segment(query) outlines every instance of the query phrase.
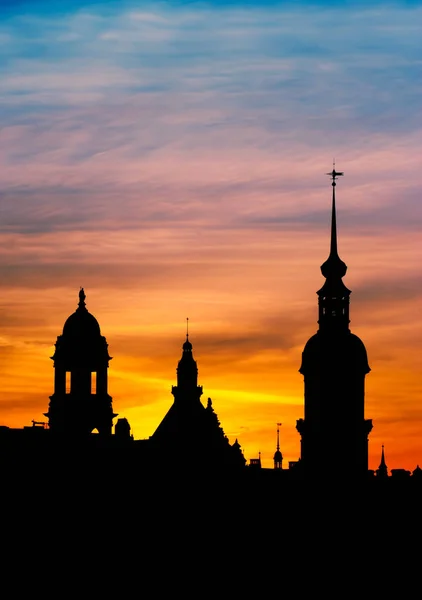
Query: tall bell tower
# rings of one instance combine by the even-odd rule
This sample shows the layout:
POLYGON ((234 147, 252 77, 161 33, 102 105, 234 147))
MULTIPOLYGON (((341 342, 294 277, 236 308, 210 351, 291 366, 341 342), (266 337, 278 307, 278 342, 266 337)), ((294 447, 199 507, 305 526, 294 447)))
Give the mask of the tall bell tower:
POLYGON ((112 399, 108 392, 108 367, 110 359, 106 339, 101 333, 99 324, 95 317, 86 309, 84 288, 80 288, 78 309, 65 321, 62 335, 58 335, 53 358, 55 373, 53 394, 50 398, 49 409, 45 415, 49 420, 49 428, 53 433, 77 437, 89 435, 95 428, 101 436, 111 435, 113 418, 117 416, 112 410, 112 399))
POLYGON ((339 257, 337 247, 336 198, 336 179, 344 174, 333 169, 331 173, 332 197, 330 255, 320 268, 326 281, 318 293, 318 331, 307 342, 303 351, 300 372, 304 377, 304 418, 297 421, 297 429, 301 436, 301 466, 306 477, 324 476, 335 479, 353 479, 366 477, 368 469, 368 436, 372 428, 372 421, 364 418, 365 375, 370 371, 364 343, 349 330, 349 307, 351 291, 345 286, 343 279, 348 267, 339 257))

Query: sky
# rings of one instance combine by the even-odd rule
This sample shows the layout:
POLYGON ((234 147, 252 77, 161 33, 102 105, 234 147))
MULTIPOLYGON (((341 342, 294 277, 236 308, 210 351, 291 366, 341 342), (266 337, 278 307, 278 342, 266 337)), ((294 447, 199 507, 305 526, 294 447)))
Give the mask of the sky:
POLYGON ((346 174, 337 185, 338 253, 349 267, 344 282, 351 291, 351 330, 365 342, 371 370, 366 379, 366 417, 374 420, 369 446, 369 468, 377 468, 383 443, 388 467, 412 469, 422 462, 422 253, 421 156, 422 134, 422 2, 310 2, 244 1, 174 2, 96 1, 0 1, 0 391, 0 424, 18 428, 44 418, 53 389, 53 347, 67 317, 77 308, 79 287, 85 287, 87 308, 98 320, 110 350, 109 386, 115 412, 129 420, 135 439, 150 437, 170 406, 185 335, 187 318, 204 401, 209 397, 231 443, 237 438, 248 460, 261 454, 263 466, 271 467, 276 441, 276 423, 281 422, 280 442, 285 464, 300 457, 300 440, 295 421, 303 416, 303 378, 298 372, 304 345, 317 329, 317 291, 324 281, 319 268, 329 254, 331 186, 326 173, 335 167, 346 174))

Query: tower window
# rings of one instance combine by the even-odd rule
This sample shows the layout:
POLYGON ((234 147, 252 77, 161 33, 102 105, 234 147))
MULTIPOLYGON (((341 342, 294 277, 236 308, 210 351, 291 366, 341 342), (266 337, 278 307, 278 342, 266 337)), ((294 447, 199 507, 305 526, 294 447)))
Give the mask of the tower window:
POLYGON ((71 372, 66 371, 68 372, 65 373, 65 393, 68 394, 71 392, 71 372))
POLYGON ((96 372, 92 372, 91 375, 91 394, 96 394, 97 392, 97 374, 96 372))

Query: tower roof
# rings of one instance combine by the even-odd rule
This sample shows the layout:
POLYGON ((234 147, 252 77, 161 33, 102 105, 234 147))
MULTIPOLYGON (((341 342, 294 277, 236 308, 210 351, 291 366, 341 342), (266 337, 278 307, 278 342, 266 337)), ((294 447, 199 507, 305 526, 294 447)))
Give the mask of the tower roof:
POLYGON ((190 352, 191 354, 193 346, 189 340, 189 337, 187 333, 186 336, 186 340, 183 345, 182 347, 183 351, 183 353, 190 352))
POLYGON ((273 459, 275 463, 280 463, 283 459, 282 452, 281 454, 280 447, 279 438, 279 434, 281 423, 277 423, 277 440, 276 451, 275 451, 273 459))
POLYGON ((63 335, 66 337, 79 338, 83 337, 84 338, 96 337, 101 336, 100 326, 97 320, 86 308, 85 300, 86 296, 83 288, 80 288, 79 295, 79 300, 78 307, 74 313, 68 317, 63 328, 63 335))

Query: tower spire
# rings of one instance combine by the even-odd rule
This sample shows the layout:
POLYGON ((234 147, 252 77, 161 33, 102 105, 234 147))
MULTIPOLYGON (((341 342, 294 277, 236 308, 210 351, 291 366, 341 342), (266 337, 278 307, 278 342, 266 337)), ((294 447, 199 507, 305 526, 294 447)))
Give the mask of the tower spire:
POLYGON ((346 264, 341 260, 338 254, 337 243, 336 203, 336 198, 335 191, 337 178, 344 175, 344 173, 336 171, 333 164, 333 170, 326 174, 331 177, 332 193, 332 204, 331 225, 330 248, 330 253, 328 258, 321 267, 322 274, 326 278, 333 277, 341 279, 346 274, 347 268, 346 264))
POLYGON ((384 446, 385 445, 382 445, 382 449, 381 458, 380 464, 377 470, 377 476, 380 477, 388 477, 388 468, 385 461, 384 446))
POLYGON ((343 176, 345 174, 342 172, 337 172, 335 169, 335 161, 333 161, 333 171, 327 174, 331 177, 332 183, 332 210, 331 233, 331 237, 330 254, 338 256, 337 249, 337 236, 336 215, 335 194, 336 180, 339 176, 343 176))
POLYGON ((281 452, 280 449, 279 437, 280 427, 283 423, 277 423, 277 444, 276 451, 273 458, 274 462, 274 469, 282 469, 282 465, 283 457, 281 452))
POLYGON ((342 280, 347 270, 347 266, 340 258, 338 254, 337 243, 336 200, 335 190, 337 178, 345 174, 342 172, 336 171, 334 162, 332 171, 326 174, 331 177, 332 193, 331 228, 330 243, 330 253, 327 259, 321 266, 321 271, 326 280, 322 288, 317 292, 319 297, 319 321, 320 329, 333 332, 348 331, 349 317, 349 297, 351 292, 347 288, 342 280))

